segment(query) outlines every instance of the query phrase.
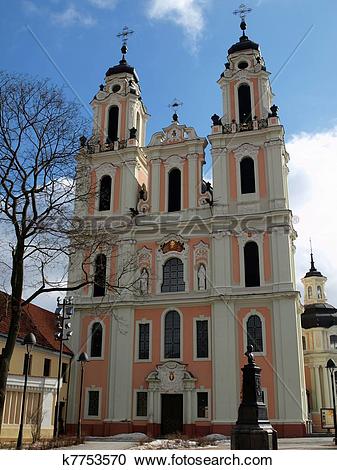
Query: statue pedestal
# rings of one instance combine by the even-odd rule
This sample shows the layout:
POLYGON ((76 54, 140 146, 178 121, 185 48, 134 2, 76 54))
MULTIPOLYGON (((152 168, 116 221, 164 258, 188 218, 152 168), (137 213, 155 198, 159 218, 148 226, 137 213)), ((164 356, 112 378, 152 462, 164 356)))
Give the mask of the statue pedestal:
POLYGON ((277 449, 277 433, 271 425, 268 419, 267 408, 263 401, 260 382, 261 370, 255 363, 251 347, 250 353, 246 353, 249 362, 242 369, 243 375, 242 402, 239 408, 238 419, 231 435, 231 449, 244 450, 270 450, 277 449))

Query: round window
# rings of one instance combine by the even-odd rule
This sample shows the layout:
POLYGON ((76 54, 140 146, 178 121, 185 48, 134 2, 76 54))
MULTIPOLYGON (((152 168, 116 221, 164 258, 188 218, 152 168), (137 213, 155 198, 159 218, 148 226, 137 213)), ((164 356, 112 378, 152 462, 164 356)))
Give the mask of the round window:
POLYGON ((241 70, 246 69, 248 66, 249 65, 248 62, 244 61, 242 61, 238 64, 238 68, 241 70))
POLYGON ((117 93, 119 90, 120 92, 121 86, 117 84, 112 87, 112 91, 113 93, 117 93))

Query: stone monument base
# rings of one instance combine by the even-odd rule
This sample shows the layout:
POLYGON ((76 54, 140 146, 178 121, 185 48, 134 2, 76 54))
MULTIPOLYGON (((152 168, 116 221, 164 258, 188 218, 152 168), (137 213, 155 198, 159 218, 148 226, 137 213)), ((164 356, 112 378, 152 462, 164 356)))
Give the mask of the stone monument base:
POLYGON ((252 450, 256 449, 267 450, 278 450, 277 439, 277 432, 268 421, 266 424, 260 423, 256 425, 251 425, 237 424, 232 431, 231 440, 231 449, 242 450, 252 450))

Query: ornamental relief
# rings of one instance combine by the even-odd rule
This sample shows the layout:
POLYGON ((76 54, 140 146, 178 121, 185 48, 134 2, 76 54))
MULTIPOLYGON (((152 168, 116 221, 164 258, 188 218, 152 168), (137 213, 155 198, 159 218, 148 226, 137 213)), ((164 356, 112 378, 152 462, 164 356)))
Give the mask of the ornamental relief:
POLYGON ((165 393, 175 393, 184 391, 186 389, 194 389, 196 380, 193 376, 187 369, 185 365, 175 361, 169 361, 162 364, 158 365, 154 371, 150 373, 146 380, 149 384, 149 389, 155 389, 165 393))

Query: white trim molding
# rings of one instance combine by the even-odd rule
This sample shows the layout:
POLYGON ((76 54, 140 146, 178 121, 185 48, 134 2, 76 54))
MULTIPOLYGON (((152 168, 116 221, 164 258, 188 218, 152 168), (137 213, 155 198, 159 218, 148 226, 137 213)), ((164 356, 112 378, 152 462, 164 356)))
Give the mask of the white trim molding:
POLYGON ((263 314, 262 314, 258 311, 254 309, 252 309, 247 313, 243 319, 243 343, 244 351, 247 351, 247 322, 250 316, 255 315, 259 317, 261 321, 262 327, 262 331, 263 351, 261 352, 255 352, 254 350, 254 356, 266 356, 267 354, 266 343, 266 331, 265 318, 263 314))
POLYGON ((197 317, 193 317, 193 360, 202 362, 203 361, 210 361, 211 359, 211 319, 209 315, 201 315, 197 317), (199 358, 197 355, 197 322, 200 321, 207 321, 208 335, 208 353, 207 357, 203 358, 199 358))
POLYGON ((161 362, 168 361, 183 361, 183 318, 184 318, 182 313, 179 309, 173 306, 164 310, 161 315, 161 321, 160 344, 160 358, 161 362), (177 358, 166 358, 165 355, 165 320, 166 314, 171 311, 175 311, 179 314, 180 318, 180 356, 177 358))
POLYGON ((89 420, 99 420, 101 419, 101 415, 102 395, 102 387, 90 386, 85 388, 84 412, 83 415, 84 419, 89 420), (88 414, 89 400, 89 392, 91 392, 92 391, 99 391, 98 415, 90 415, 88 414))
POLYGON ((99 318, 95 318, 88 324, 87 331, 87 335, 88 353, 88 357, 90 361, 100 360, 104 360, 104 356, 105 338, 105 326, 104 321, 99 318), (91 330, 94 323, 100 323, 102 327, 102 339, 101 356, 91 356, 91 343, 92 339, 91 330))
POLYGON ((135 342, 135 348, 134 361, 138 363, 145 363, 152 362, 152 320, 148 320, 144 318, 145 319, 138 320, 136 321, 135 342), (139 325, 143 325, 145 324, 149 324, 149 355, 148 359, 140 359, 139 356, 139 329, 140 331, 139 325))

